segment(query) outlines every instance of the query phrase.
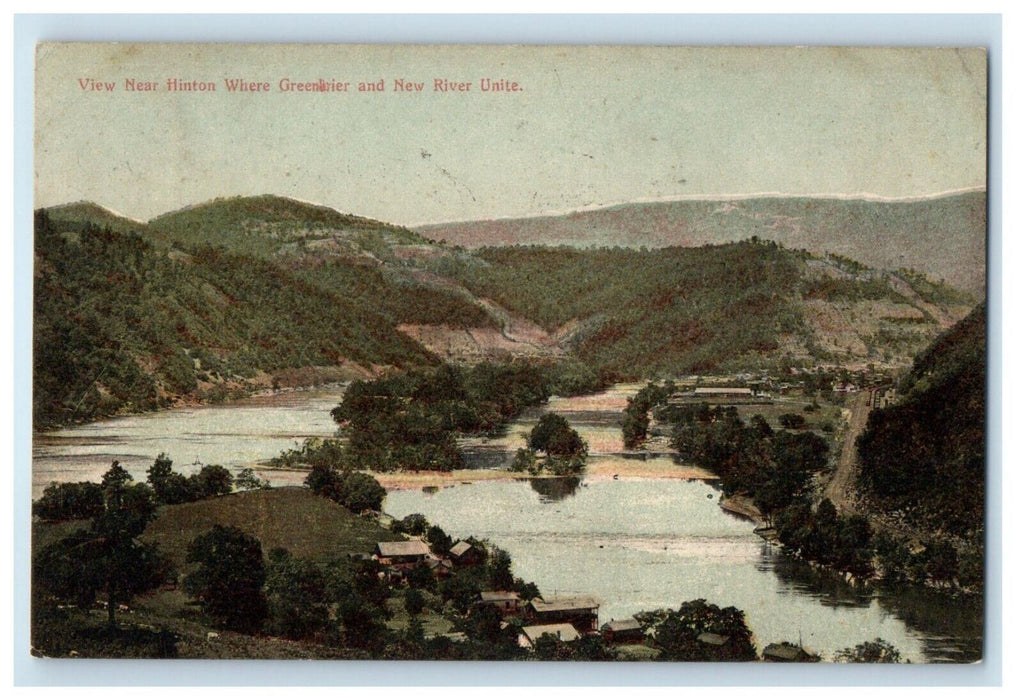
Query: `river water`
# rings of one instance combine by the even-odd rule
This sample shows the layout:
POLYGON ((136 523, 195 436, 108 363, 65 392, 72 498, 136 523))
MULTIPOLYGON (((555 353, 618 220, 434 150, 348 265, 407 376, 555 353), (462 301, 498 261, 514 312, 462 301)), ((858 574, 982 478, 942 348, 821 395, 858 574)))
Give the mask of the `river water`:
MULTIPOLYGON (((622 465, 621 479, 584 478, 572 481, 544 479, 463 484, 440 489, 391 491, 384 509, 397 518, 418 511, 456 537, 484 537, 511 553, 515 575, 535 582, 544 594, 589 594, 601 601, 601 622, 698 598, 744 610, 759 648, 776 641, 799 642, 828 659, 835 651, 880 637, 892 643, 912 661, 970 661, 980 657, 983 610, 921 590, 893 595, 862 592, 816 573, 755 536, 752 524, 720 510, 715 484, 697 480, 628 478, 628 458, 623 454, 618 418, 626 400, 640 385, 623 385, 594 396, 552 400, 544 409, 563 413, 590 444, 591 464, 622 465)), ((256 397, 224 405, 174 410, 98 422, 34 436, 33 455, 33 498, 51 481, 98 480, 115 458, 140 481, 158 453, 166 451, 186 475, 200 468, 196 462, 221 464, 235 470, 263 461, 309 437, 330 437, 335 428, 328 411, 338 402, 339 388, 256 397)), ((471 467, 498 466, 508 462, 541 411, 525 413, 503 436, 462 442, 471 467)), ((301 483, 303 473, 261 470, 274 485, 301 483)), ((650 459, 671 463, 670 456, 650 459)))

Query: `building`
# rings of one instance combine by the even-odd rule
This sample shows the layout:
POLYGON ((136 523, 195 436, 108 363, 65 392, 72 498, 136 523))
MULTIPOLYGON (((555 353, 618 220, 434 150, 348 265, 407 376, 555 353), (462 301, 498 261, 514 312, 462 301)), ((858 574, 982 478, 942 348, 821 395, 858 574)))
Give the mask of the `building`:
POLYGON ((639 622, 633 616, 622 620, 613 620, 603 625, 600 629, 601 634, 607 643, 638 643, 646 641, 646 636, 639 622))
POLYGON ((430 555, 429 546, 421 540, 413 539, 413 540, 394 542, 378 542, 375 551, 375 556, 382 566, 393 566, 401 570, 409 569, 422 562, 426 562, 430 555))
POLYGON ((513 617, 521 614, 521 600, 518 593, 510 591, 483 591, 479 594, 477 605, 483 607, 495 607, 503 617, 513 617))
POLYGON ((694 389, 693 394, 694 398, 723 398, 730 399, 753 398, 754 396, 752 389, 744 387, 699 387, 694 389))
POLYGON ((484 560, 484 554, 479 548, 468 542, 460 541, 454 544, 449 551, 450 558, 455 567, 459 567, 476 566, 482 564, 484 560))
POLYGON ((776 662, 819 662, 821 658, 808 652, 800 646, 786 642, 782 642, 768 645, 764 650, 762 655, 763 661, 776 662))
POLYGON ((580 634, 571 624, 565 623, 556 624, 540 625, 523 627, 522 632, 519 636, 519 646, 525 648, 533 648, 538 640, 546 634, 553 636, 562 642, 574 642, 581 638, 580 634))
POLYGON ((572 625, 580 632, 584 634, 597 632, 597 626, 599 603, 588 597, 566 597, 547 599, 535 599, 529 602, 526 608, 526 617, 532 624, 545 625, 563 623, 568 623, 572 625))

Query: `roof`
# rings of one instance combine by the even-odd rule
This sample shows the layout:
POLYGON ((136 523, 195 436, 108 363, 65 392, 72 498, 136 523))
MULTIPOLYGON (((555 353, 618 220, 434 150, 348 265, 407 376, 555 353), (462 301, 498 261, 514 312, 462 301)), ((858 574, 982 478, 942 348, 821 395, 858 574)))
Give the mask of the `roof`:
POLYGON ((642 629, 640 624, 633 616, 622 620, 611 620, 600 628, 606 630, 613 632, 638 631, 642 629))
POLYGON ((564 598, 553 598, 548 600, 538 599, 533 600, 530 604, 536 612, 540 613, 598 609, 600 604, 590 597, 566 597, 564 598))
POLYGON ((522 628, 522 633, 533 643, 545 634, 550 634, 556 637, 561 641, 568 642, 576 641, 581 637, 578 632, 571 624, 565 623, 558 624, 527 626, 522 628))
POLYGON ((753 393, 751 389, 744 387, 701 387, 694 390, 694 394, 701 395, 713 395, 736 394, 751 394, 753 393))
POLYGON ((706 632, 701 634, 697 637, 698 641, 702 643, 714 646, 723 646, 729 639, 729 637, 713 633, 706 632))
POLYGON ((515 592, 505 591, 482 591, 480 594, 481 601, 485 603, 513 601, 518 601, 520 598, 519 594, 515 592))
POLYGON ((388 542, 378 542, 377 548, 381 556, 385 557, 406 556, 427 556, 430 552, 428 545, 424 542, 420 540, 408 540, 410 541, 388 542))
POLYGON ((800 647, 796 645, 786 642, 770 644, 764 649, 763 655, 786 660, 796 660, 810 657, 811 655, 800 647))
POLYGON ((450 554, 454 555, 455 557, 459 557, 474 548, 470 543, 464 541, 460 541, 453 545, 450 550, 450 554))
POLYGON ((427 558, 426 565, 431 569, 435 569, 439 567, 443 567, 448 569, 452 569, 452 561, 445 559, 427 558))

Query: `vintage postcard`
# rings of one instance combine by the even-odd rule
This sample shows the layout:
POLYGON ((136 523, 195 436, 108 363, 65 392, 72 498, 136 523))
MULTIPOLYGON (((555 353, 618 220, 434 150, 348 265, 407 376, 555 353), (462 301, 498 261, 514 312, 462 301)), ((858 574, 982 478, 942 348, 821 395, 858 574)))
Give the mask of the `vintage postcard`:
POLYGON ((984 657, 987 53, 982 49, 40 43, 36 50, 32 497, 32 654, 42 657, 889 663, 977 662, 984 657))

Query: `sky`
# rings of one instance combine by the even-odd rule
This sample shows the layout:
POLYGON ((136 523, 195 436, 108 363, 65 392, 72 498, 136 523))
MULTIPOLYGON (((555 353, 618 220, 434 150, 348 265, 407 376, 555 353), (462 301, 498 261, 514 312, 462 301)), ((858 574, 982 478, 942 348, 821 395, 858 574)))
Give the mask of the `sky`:
POLYGON ((974 49, 315 46, 147 44, 41 44, 36 52, 36 207, 88 199, 139 220, 218 197, 271 193, 323 204, 339 210, 404 225, 564 212, 632 201, 762 193, 910 198, 984 186, 986 175, 986 54, 974 49), (282 81, 305 82, 348 83, 348 91, 314 92, 282 89, 282 81), (228 92, 227 79, 266 84, 266 91, 228 92), (212 83, 213 91, 169 91, 171 81, 212 83), (518 90, 482 90, 487 79, 491 86, 517 84, 518 90), (153 91, 129 90, 129 81, 155 86, 153 91), (359 82, 375 87, 382 81, 383 91, 359 91, 359 82), (397 91, 398 79, 414 87, 397 91))

